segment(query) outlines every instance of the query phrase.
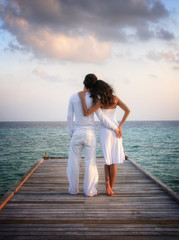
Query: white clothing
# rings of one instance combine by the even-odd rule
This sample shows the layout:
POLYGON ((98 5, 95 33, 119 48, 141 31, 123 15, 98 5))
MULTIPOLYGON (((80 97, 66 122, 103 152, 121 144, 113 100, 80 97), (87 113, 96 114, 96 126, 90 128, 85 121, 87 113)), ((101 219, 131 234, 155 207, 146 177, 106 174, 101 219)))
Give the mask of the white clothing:
MULTIPOLYGON (((94 113, 86 117, 83 112, 81 101, 79 96, 78 93, 72 95, 69 102, 67 120, 67 129, 70 136, 74 135, 73 134, 73 131, 78 128, 82 128, 95 129, 94 113), (75 126, 74 128, 73 122, 74 114, 75 116, 75 126)), ((87 107, 90 108, 92 104, 92 100, 90 97, 86 97, 85 99, 87 107)))
MULTIPOLYGON (((116 135, 113 130, 110 129, 105 127, 105 125, 101 122, 100 121, 99 130, 99 137, 100 143, 103 153, 105 161, 106 164, 109 165, 114 164, 121 163, 125 160, 125 156, 122 143, 122 138, 117 138, 116 135)), ((118 125, 116 117, 116 108, 112 109, 101 109, 105 116, 109 118, 114 124, 118 125)))
MULTIPOLYGON (((88 196, 92 196, 97 194, 96 186, 98 181, 98 173, 96 163, 96 141, 95 128, 94 113, 88 116, 84 116, 81 102, 80 98, 78 94, 71 95, 71 97, 69 102, 67 120, 67 129, 70 136, 72 136, 70 146, 70 150, 67 169, 67 175, 69 183, 69 194, 77 194, 79 190, 79 169, 82 149, 84 148, 85 154, 85 165, 84 188, 84 193, 88 196), (75 114, 75 126, 73 126, 73 118, 75 114)), ((100 108, 97 114, 99 118, 105 125, 107 127, 115 130, 117 128, 116 124, 115 124, 106 118, 100 108)), ((90 98, 90 93, 86 93, 85 98, 87 108, 90 108, 92 105, 92 98, 90 98)))
POLYGON ((96 162, 96 135, 95 130, 90 129, 78 128, 73 133, 70 145, 70 152, 68 162, 67 171, 67 175, 69 183, 69 193, 72 194, 77 194, 79 191, 79 169, 81 157, 81 153, 84 146, 85 162, 85 172, 83 190, 84 188, 84 194, 87 196, 93 196, 97 194, 97 189, 96 189, 98 181, 98 172, 96 162))
MULTIPOLYGON (((67 129, 70 136, 72 136, 75 129, 79 128, 95 129, 94 113, 93 113, 88 116, 84 116, 84 115, 80 98, 78 94, 78 93, 72 95, 69 102, 67 120, 67 129), (73 120, 75 114, 75 126, 74 128, 73 120)), ((117 128, 118 124, 117 125, 111 121, 106 118, 100 108, 96 112, 96 114, 100 121, 102 121, 104 125, 108 128, 115 130, 117 128)), ((88 109, 92 106, 92 99, 89 92, 87 92, 85 96, 85 99, 86 105, 88 109)))

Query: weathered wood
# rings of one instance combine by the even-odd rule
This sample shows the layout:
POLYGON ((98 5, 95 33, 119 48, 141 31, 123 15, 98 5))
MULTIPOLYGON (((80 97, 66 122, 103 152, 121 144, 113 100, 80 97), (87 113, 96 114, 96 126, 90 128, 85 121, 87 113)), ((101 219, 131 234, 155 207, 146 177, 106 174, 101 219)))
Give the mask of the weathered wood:
POLYGON ((14 236, 12 239, 12 236, 2 236, 1 239, 4 240, 13 240, 11 239, 20 240, 35 240, 33 239, 40 240, 79 240, 95 240, 93 239, 102 240, 109 240, 107 239, 114 240, 178 240, 178 236, 140 236, 142 235, 136 236, 118 236, 104 235, 106 236, 92 235, 94 236, 87 235, 81 234, 83 235, 77 235, 73 233, 73 235, 65 236, 53 236, 55 235, 47 236, 14 236))
POLYGON ((80 193, 77 195, 68 195, 68 182, 66 174, 67 159, 61 158, 51 158, 47 156, 45 158, 28 172, 10 192, 12 199, 7 199, 0 213, 0 239, 34 240, 41 239, 45 240, 66 239, 87 239, 91 240, 98 239, 138 240, 174 240, 179 238, 179 204, 171 196, 172 191, 167 187, 167 195, 163 188, 165 186, 155 182, 145 171, 145 175, 138 165, 127 159, 124 164, 119 165, 114 190, 116 195, 109 197, 105 193, 103 158, 97 159, 99 173, 98 196, 92 198, 83 196, 84 160, 81 161, 80 176, 80 193))
POLYGON ((178 194, 177 194, 170 188, 165 184, 158 179, 159 178, 154 177, 151 173, 144 169, 138 164, 133 160, 129 158, 128 160, 138 169, 145 175, 157 184, 168 194, 176 201, 179 203, 179 198, 178 194))
POLYGON ((33 173, 44 160, 45 159, 42 159, 36 163, 20 180, 14 185, 12 189, 3 196, 0 200, 0 210, 4 207, 9 200, 14 196, 15 192, 17 192, 21 187, 33 173))

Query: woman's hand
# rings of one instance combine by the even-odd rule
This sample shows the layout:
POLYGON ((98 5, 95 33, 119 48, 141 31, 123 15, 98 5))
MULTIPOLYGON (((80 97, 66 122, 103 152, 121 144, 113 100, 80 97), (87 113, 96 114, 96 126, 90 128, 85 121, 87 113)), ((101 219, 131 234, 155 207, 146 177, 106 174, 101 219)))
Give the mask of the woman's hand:
POLYGON ((84 91, 80 91, 79 93, 78 91, 78 94, 80 98, 80 99, 84 99, 85 97, 85 92, 84 91))
POLYGON ((122 126, 119 126, 115 131, 116 135, 118 138, 122 138, 122 126))

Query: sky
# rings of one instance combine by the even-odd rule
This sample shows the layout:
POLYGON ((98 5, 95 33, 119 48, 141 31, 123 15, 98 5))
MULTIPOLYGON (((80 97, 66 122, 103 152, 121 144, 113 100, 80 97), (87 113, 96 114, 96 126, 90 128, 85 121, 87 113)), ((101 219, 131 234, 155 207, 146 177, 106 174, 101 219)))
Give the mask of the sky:
MULTIPOLYGON (((68 102, 71 95, 83 89, 83 81, 86 74, 93 73, 99 78, 109 83, 114 89, 116 94, 131 110, 128 120, 179 120, 179 26, 179 0, 74 0, 0 0, 0 121, 66 121, 68 102)), ((118 108, 117 115, 118 121, 122 117, 123 111, 118 108)))

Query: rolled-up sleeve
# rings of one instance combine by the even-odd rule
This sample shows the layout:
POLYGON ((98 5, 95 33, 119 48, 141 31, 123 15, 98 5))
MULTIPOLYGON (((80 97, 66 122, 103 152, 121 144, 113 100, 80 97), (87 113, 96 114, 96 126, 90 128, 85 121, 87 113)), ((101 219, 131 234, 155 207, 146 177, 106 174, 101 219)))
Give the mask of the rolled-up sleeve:
POLYGON ((67 122, 67 130, 69 135, 72 136, 74 128, 73 124, 74 110, 72 102, 72 99, 70 98, 68 107, 67 122))
POLYGON ((118 125, 114 123, 106 117, 101 109, 100 108, 95 112, 98 118, 105 126, 106 127, 115 131, 118 127, 118 125))

